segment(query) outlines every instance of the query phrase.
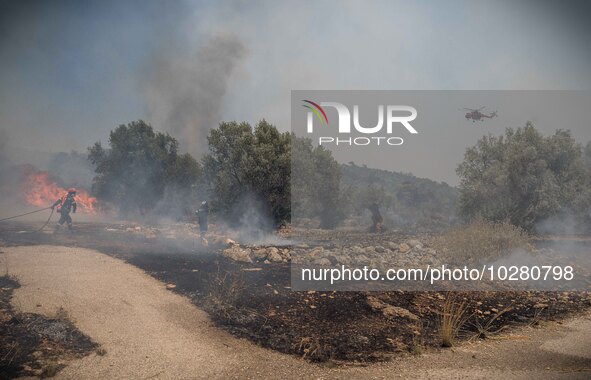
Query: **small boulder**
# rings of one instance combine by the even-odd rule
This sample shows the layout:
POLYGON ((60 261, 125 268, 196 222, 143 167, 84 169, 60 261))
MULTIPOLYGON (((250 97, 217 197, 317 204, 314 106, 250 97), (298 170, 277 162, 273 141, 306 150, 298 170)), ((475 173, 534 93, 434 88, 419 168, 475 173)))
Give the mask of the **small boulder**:
POLYGON ((243 262, 252 263, 252 260, 250 256, 252 250, 243 248, 237 245, 231 247, 224 250, 223 252, 223 256, 227 257, 233 260, 243 262))
POLYGON ((319 258, 314 261, 314 265, 323 266, 329 266, 331 265, 331 261, 327 258, 319 258))
POLYGON ((367 296, 367 304, 373 309, 381 312, 384 316, 391 317, 396 317, 405 318, 416 322, 420 318, 408 310, 404 308, 388 304, 373 296, 367 296))
POLYGON ((279 253, 279 251, 278 249, 274 247, 271 247, 267 249, 267 259, 271 262, 279 263, 277 262, 283 262, 283 258, 282 257, 279 253))
POLYGON ((398 247, 399 252, 404 253, 406 253, 410 251, 411 247, 406 243, 401 243, 398 247))
POLYGON ((267 249, 265 248, 260 248, 252 251, 252 255, 254 259, 261 260, 263 260, 267 258, 267 249))
POLYGON ((315 248, 311 250, 309 254, 312 258, 313 257, 317 256, 324 252, 324 248, 320 246, 315 248))

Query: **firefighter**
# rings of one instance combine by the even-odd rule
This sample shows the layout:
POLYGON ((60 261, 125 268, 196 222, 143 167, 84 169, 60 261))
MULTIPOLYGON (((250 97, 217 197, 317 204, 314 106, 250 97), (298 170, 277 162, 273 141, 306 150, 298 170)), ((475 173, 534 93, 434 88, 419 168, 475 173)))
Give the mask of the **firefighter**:
POLYGON ((370 232, 378 233, 382 233, 382 228, 383 218, 380 213, 379 209, 379 205, 377 203, 373 203, 367 208, 371 211, 372 215, 372 225, 370 228, 370 232))
POLYGON ((207 240, 205 239, 205 235, 208 230, 208 221, 209 207, 207 201, 203 201, 200 206, 196 213, 201 235, 201 241, 203 245, 207 245, 207 240))
POLYGON ((70 188, 67 193, 63 197, 59 199, 51 206, 52 210, 57 206, 57 212, 61 214, 61 216, 56 227, 56 231, 59 230, 60 226, 66 222, 70 231, 72 228, 72 219, 70 216, 70 212, 76 213, 77 207, 75 197, 76 193, 76 189, 70 188))

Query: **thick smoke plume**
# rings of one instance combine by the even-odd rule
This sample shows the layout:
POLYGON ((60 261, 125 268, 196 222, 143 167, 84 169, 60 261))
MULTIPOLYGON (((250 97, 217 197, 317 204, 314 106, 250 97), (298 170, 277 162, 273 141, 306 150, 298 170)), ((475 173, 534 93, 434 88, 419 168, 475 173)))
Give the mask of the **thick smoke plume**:
POLYGON ((220 113, 223 100, 228 88, 228 80, 237 66, 245 56, 246 50, 241 41, 234 35, 218 35, 210 38, 197 52, 187 52, 186 50, 164 47, 165 52, 158 52, 147 71, 145 95, 153 124, 167 131, 181 142, 181 147, 194 155, 205 153, 207 132, 216 127, 220 120, 220 113))

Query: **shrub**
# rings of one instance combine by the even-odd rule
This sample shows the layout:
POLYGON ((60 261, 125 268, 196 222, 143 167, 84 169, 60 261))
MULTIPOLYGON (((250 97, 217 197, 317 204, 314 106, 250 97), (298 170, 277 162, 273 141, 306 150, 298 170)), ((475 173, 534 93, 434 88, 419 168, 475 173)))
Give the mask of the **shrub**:
POLYGON ((529 235, 522 229, 507 222, 492 222, 481 219, 476 219, 466 225, 460 226, 451 229, 445 234, 437 238, 435 242, 436 247, 447 255, 451 259, 455 262, 481 262, 484 260, 495 260, 507 255, 517 249, 531 250, 531 245, 529 235))
POLYGON ((458 299, 455 295, 449 294, 445 300, 441 314, 439 334, 440 334, 442 347, 452 347, 462 327, 471 316, 466 313, 467 309, 467 301, 458 299))

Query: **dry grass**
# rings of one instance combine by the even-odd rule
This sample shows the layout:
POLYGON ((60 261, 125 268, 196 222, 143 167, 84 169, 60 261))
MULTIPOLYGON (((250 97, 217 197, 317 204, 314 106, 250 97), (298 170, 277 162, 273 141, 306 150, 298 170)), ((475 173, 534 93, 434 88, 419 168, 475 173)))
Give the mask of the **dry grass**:
POLYGON ((513 251, 518 249, 531 250, 532 248, 529 235, 524 231, 518 227, 506 222, 492 222, 481 219, 476 219, 469 224, 451 229, 443 235, 435 239, 434 245, 441 251, 445 253, 450 259, 456 262, 468 263, 479 262, 483 259, 488 260, 495 260, 510 254, 513 251))
POLYGON ((483 324, 476 320, 473 326, 477 331, 476 338, 483 339, 490 338, 490 337, 499 333, 503 330, 509 326, 503 325, 497 329, 493 328, 494 322, 498 319, 504 314, 509 311, 514 307, 508 306, 501 310, 496 313, 491 317, 483 324))
POLYGON ((454 294, 448 294, 443 305, 443 309, 440 315, 440 324, 439 331, 442 347, 451 347, 453 346, 460 331, 471 315, 467 315, 467 308, 468 302, 459 296, 454 294))
POLYGON ((302 354, 302 358, 313 361, 325 361, 330 359, 331 355, 331 351, 330 347, 322 344, 318 338, 310 337, 305 337, 300 340, 298 351, 302 354))
POLYGON ((228 272, 222 273, 218 271, 212 278, 209 287, 209 297, 212 302, 225 304, 234 305, 241 295, 245 288, 245 283, 242 277, 234 273, 228 272))
POLYGON ((423 334, 424 329, 423 328, 423 322, 419 319, 416 323, 413 332, 413 336, 410 350, 410 354, 419 356, 423 354, 424 341, 423 334))

